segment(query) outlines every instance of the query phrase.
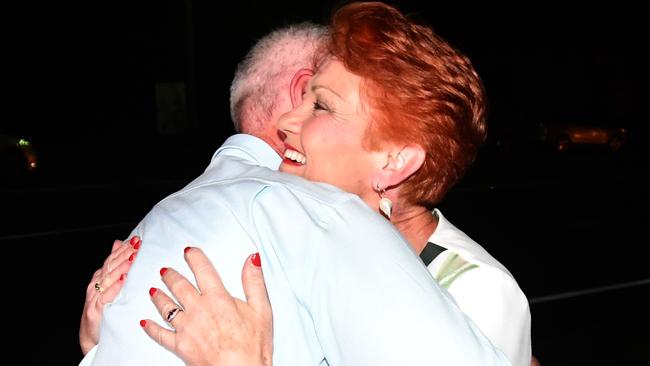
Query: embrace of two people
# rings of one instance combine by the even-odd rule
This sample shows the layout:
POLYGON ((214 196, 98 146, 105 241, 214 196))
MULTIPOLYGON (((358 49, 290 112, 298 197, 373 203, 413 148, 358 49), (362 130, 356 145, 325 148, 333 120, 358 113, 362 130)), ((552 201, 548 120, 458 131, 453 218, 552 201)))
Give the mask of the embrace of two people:
POLYGON ((454 226, 435 207, 470 168, 486 136, 486 98, 482 82, 468 58, 427 27, 410 20, 396 8, 380 2, 351 2, 335 11, 327 28, 306 22, 275 30, 258 42, 239 65, 231 87, 231 114, 238 134, 228 138, 216 152, 204 173, 185 187, 159 202, 131 233, 131 241, 114 243, 112 252, 90 281, 80 327, 81 365, 180 365, 503 365, 524 366, 531 365, 530 312, 527 299, 508 270, 479 245, 454 226))

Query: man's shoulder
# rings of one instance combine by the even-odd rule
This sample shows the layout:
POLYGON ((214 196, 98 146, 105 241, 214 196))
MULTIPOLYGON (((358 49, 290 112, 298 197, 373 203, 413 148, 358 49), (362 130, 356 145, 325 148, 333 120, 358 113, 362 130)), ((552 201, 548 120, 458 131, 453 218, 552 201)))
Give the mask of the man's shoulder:
POLYGON ((315 183, 293 175, 279 172, 274 169, 268 169, 278 166, 270 163, 271 157, 277 158, 277 154, 264 142, 252 136, 241 134, 230 137, 214 155, 209 165, 202 174, 180 190, 166 197, 163 201, 172 199, 179 196, 184 197, 198 193, 202 195, 211 192, 216 195, 223 193, 230 195, 235 194, 244 197, 254 197, 262 191, 273 192, 277 194, 289 194, 297 199, 313 201, 325 204, 334 204, 351 200, 356 196, 325 183, 315 183))
POLYGON ((354 202, 358 200, 358 196, 344 191, 332 185, 325 183, 308 181, 303 178, 279 172, 273 172, 272 176, 263 177, 266 184, 265 194, 280 194, 289 195, 301 200, 308 200, 327 205, 334 205, 345 202, 354 202))
POLYGON ((168 196, 159 203, 164 205, 166 202, 179 200, 186 201, 191 200, 195 196, 203 200, 236 201, 241 205, 253 201, 264 201, 269 195, 284 201, 304 202, 309 206, 333 206, 349 201, 353 205, 358 205, 360 200, 357 196, 343 191, 338 188, 328 184, 308 181, 300 177, 280 172, 260 166, 247 160, 232 156, 227 156, 214 160, 204 173, 180 190, 168 196))

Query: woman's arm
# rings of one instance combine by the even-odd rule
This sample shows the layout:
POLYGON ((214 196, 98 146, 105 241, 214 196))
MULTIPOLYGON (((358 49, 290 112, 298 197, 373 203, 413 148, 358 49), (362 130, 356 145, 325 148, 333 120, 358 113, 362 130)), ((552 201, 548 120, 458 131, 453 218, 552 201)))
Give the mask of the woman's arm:
POLYGON ((498 269, 480 266, 468 271, 456 279, 448 289, 462 311, 474 322, 487 338, 509 358, 513 366, 527 366, 531 364, 531 347, 530 330, 531 322, 529 306, 527 299, 513 278, 498 269))

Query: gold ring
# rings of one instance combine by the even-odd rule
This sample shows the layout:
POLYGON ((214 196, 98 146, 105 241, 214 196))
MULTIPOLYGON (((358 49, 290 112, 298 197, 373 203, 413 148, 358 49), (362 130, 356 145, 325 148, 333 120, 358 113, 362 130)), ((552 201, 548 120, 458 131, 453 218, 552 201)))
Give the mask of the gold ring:
POLYGON ((103 293, 104 291, 104 289, 101 284, 97 282, 94 286, 96 291, 100 292, 98 293, 103 293))

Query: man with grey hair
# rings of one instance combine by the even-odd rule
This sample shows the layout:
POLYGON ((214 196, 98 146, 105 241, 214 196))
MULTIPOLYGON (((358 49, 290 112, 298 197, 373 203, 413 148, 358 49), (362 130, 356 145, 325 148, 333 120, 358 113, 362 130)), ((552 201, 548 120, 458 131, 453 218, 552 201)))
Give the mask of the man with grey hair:
MULTIPOLYGON (((293 108, 289 90, 292 79, 298 70, 313 68, 323 40, 327 32, 326 27, 310 22, 303 22, 279 28, 269 33, 257 41, 237 67, 230 89, 230 113, 236 132, 258 137, 272 147, 280 156, 283 152, 283 143, 277 133, 277 123, 279 116, 293 108)), ((91 291, 87 297, 80 323, 79 335, 81 348, 84 356, 90 351, 92 356, 99 341, 99 328, 105 304, 112 303, 124 282, 118 280, 111 283, 109 273, 102 274, 100 269, 93 278, 102 277, 102 293, 98 294, 91 291)), ((92 290, 98 288, 93 279, 89 286, 92 290)), ((88 356, 81 364, 90 364, 88 356)))
MULTIPOLYGON (((328 185, 308 182, 298 177, 276 172, 283 148, 276 129, 278 117, 302 102, 302 95, 323 36, 322 28, 307 24, 274 32, 256 45, 238 69, 231 91, 232 115, 238 129, 246 133, 230 137, 217 151, 205 172, 183 189, 159 202, 129 235, 141 237, 142 244, 120 293, 105 306, 98 343, 82 361, 82 365, 179 365, 193 360, 178 357, 150 339, 138 326, 148 327, 146 319, 159 319, 159 312, 146 296, 147 291, 154 298, 163 285, 162 276, 194 277, 182 258, 189 245, 201 249, 219 270, 225 288, 235 297, 246 298, 240 280, 241 264, 250 259, 250 253, 259 253, 273 312, 273 364, 278 365, 386 365, 403 364, 508 365, 507 361, 460 311, 433 279, 398 231, 357 196, 328 185), (295 48, 295 40, 306 41, 295 48)), ((201 309, 173 307, 164 310, 168 325, 178 330, 184 319, 201 315, 201 309)), ((95 286, 98 292, 113 285, 100 281, 95 286)))
POLYGON ((258 41, 239 64, 230 88, 230 113, 236 132, 253 135, 263 140, 269 144, 281 155, 284 151, 284 145, 278 136, 277 121, 278 117, 291 109, 291 102, 289 90, 291 80, 298 70, 306 68, 313 69, 317 60, 321 42, 326 33, 326 27, 307 22, 297 24, 275 30, 258 41))

